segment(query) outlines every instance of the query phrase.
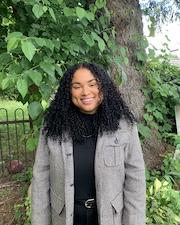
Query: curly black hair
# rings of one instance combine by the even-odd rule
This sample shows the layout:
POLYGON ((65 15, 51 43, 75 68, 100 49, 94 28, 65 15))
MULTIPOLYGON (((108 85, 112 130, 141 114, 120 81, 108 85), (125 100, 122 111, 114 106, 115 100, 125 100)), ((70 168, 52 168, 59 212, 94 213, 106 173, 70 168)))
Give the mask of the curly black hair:
POLYGON ((72 103, 71 98, 71 84, 73 76, 76 71, 81 68, 85 68, 89 70, 94 76, 98 82, 100 91, 102 92, 103 98, 101 105, 98 108, 96 115, 97 122, 95 126, 102 136, 103 132, 115 132, 118 128, 120 119, 124 118, 129 124, 133 124, 136 120, 134 116, 130 111, 128 107, 125 102, 124 102, 118 89, 106 71, 100 66, 93 63, 81 63, 73 66, 66 71, 60 81, 59 86, 54 98, 51 103, 45 114, 44 119, 44 125, 43 132, 45 132, 47 137, 54 139, 59 139, 60 143, 63 138, 70 137, 74 140, 78 140, 82 133, 82 129, 79 116, 79 109, 72 103))

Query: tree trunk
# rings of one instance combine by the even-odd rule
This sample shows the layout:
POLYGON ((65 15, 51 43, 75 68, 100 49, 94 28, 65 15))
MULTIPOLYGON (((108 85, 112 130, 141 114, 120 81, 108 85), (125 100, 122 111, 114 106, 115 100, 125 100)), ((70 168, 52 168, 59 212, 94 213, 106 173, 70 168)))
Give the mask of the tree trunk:
MULTIPOLYGON (((139 50, 138 41, 134 41, 134 36, 140 35, 141 37, 143 34, 143 29, 142 18, 140 9, 139 0, 108 0, 107 2, 109 10, 113 12, 112 21, 116 29, 117 35, 117 40, 120 45, 127 47, 128 51, 129 65, 125 69, 128 79, 128 83, 120 87, 121 92, 124 99, 129 106, 135 114, 138 120, 142 120, 143 116, 144 100, 145 99, 143 93, 141 92, 141 88, 145 81, 142 74, 141 74, 136 70, 135 66, 137 62, 136 59, 136 52, 138 48, 139 50)), ((158 140, 156 131, 152 131, 152 135, 151 139, 146 141, 143 145, 144 158, 148 167, 159 167, 161 160, 161 154, 165 153, 165 148, 161 141, 158 140)))
POLYGON ((125 69, 125 71, 128 76, 128 80, 126 84, 120 87, 122 95, 129 106, 134 112, 138 120, 142 119, 143 114, 144 102, 144 97, 140 89, 144 81, 143 76, 137 72, 134 65, 136 64, 136 57, 135 53, 138 48, 138 43, 134 41, 134 36, 136 35, 143 36, 143 27, 140 8, 138 0, 108 0, 108 8, 112 11, 113 15, 112 18, 112 22, 116 29, 117 35, 117 40, 120 45, 127 47, 128 51, 129 65, 125 69))

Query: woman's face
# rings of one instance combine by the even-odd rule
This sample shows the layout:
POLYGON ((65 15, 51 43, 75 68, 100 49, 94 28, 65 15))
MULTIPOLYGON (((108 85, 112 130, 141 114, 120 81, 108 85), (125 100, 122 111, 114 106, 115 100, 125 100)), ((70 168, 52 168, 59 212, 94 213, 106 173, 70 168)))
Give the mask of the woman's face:
POLYGON ((73 76, 71 87, 72 102, 79 108, 81 112, 88 114, 94 114, 101 103, 103 98, 101 91, 100 91, 98 83, 96 79, 93 75, 88 69, 84 68, 77 69, 73 76))

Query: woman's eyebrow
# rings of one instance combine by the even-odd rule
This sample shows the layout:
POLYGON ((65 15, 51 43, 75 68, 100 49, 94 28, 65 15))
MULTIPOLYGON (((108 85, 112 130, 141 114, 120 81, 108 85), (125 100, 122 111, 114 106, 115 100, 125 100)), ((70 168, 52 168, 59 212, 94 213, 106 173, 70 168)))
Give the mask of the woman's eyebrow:
POLYGON ((95 78, 90 80, 87 82, 89 83, 93 81, 97 81, 95 78))
MULTIPOLYGON (((98 81, 94 78, 86 82, 89 83, 93 81, 98 81)), ((74 84, 82 84, 80 82, 74 81, 76 82, 72 82, 72 86, 74 84)))
POLYGON ((72 82, 72 86, 74 84, 82 84, 79 82, 72 82))

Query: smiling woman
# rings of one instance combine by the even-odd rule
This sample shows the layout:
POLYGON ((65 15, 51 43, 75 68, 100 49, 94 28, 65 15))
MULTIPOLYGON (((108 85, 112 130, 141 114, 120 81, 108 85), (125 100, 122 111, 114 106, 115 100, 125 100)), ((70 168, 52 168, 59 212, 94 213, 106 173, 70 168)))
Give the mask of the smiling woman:
POLYGON ((105 70, 101 67, 91 63, 83 63, 75 65, 67 70, 60 82, 57 92, 46 113, 37 151, 33 172, 32 191, 32 225, 123 225, 145 225, 145 184, 144 163, 134 117, 121 97, 119 91, 105 70))

